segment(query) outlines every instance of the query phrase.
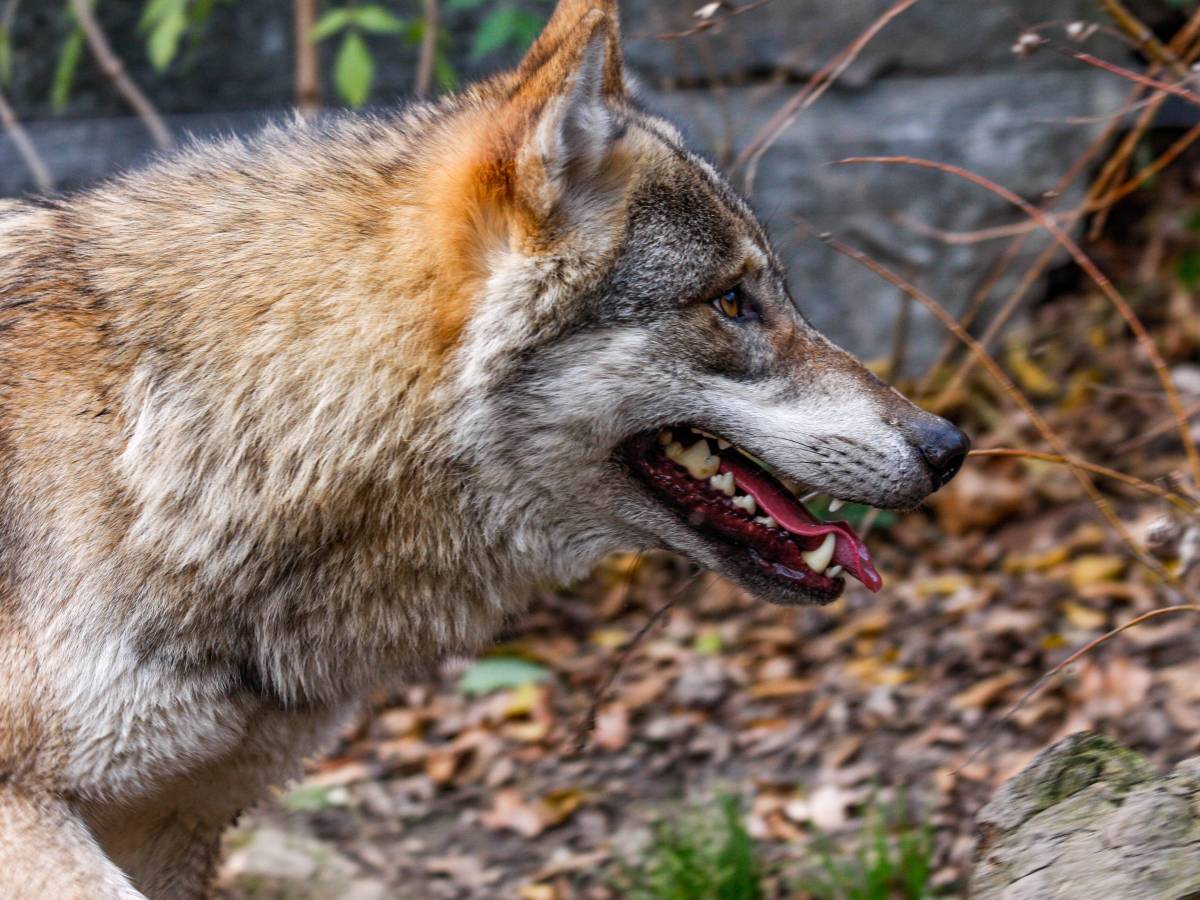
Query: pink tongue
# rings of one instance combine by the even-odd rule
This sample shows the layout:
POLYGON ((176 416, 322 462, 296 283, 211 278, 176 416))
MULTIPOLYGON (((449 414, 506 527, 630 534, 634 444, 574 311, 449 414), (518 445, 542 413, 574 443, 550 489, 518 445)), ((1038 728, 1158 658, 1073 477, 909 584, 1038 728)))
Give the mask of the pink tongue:
MULTIPOLYGON (((821 538, 830 533, 837 535, 833 563, 841 566, 874 593, 882 587, 882 579, 875 568, 866 545, 847 522, 821 522, 789 492, 760 470, 743 461, 734 453, 722 455, 721 473, 732 472, 737 484, 754 498, 758 506, 792 534, 806 538, 821 538)), ((820 542, 805 541, 805 550, 818 546, 820 542)))

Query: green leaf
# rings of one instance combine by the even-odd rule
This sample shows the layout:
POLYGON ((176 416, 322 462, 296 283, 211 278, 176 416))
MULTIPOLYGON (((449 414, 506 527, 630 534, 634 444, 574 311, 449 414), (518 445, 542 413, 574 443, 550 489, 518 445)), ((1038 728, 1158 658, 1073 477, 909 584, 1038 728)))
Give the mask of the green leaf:
POLYGON ((521 51, 528 49, 540 34, 546 24, 543 18, 523 10, 514 10, 513 25, 513 43, 516 48, 521 51))
POLYGON ((435 58, 435 73, 437 81, 443 91, 452 92, 458 88, 458 77, 451 60, 445 52, 439 51, 435 58))
POLYGON ((369 5, 358 8, 352 12, 353 23, 358 27, 367 32, 377 34, 397 34, 406 30, 406 23, 381 6, 369 5))
POLYGON ((68 104, 76 72, 84 44, 84 32, 76 27, 65 41, 57 62, 51 88, 50 99, 52 109, 57 113, 62 112, 68 104))
POLYGON ((9 84, 11 80, 12 70, 12 56, 11 39, 8 28, 0 25, 0 84, 9 84))
POLYGON ((549 679, 551 673, 542 666, 517 658, 494 657, 478 661, 464 674, 459 684, 460 692, 470 695, 484 695, 498 691, 518 688, 525 685, 541 683, 549 679))
POLYGON ((283 805, 289 812, 312 813, 332 808, 347 805, 348 797, 343 788, 305 784, 301 784, 290 791, 283 798, 283 805))
POLYGON ((320 17, 310 33, 310 42, 317 43, 324 40, 343 30, 350 23, 352 10, 343 8, 330 10, 320 17))
POLYGON ((542 27, 542 20, 536 16, 523 10, 512 8, 502 8, 494 11, 487 16, 480 25, 475 37, 472 54, 477 58, 514 46, 522 50, 535 39, 542 27))
POLYGON ((143 33, 148 32, 159 22, 177 10, 185 8, 188 0, 148 0, 143 9, 139 22, 138 27, 143 33))
POLYGON ((370 51, 361 35, 356 31, 349 31, 343 40, 335 63, 334 80, 340 95, 346 102, 355 107, 362 106, 369 97, 374 76, 375 65, 370 51))
POLYGON ((187 15, 185 6, 181 5, 153 25, 147 41, 147 48, 150 61, 158 71, 165 71, 177 55, 180 40, 187 28, 187 15))
POLYGON ((482 4, 485 0, 450 0, 447 4, 447 9, 454 11, 470 10, 476 8, 482 4))

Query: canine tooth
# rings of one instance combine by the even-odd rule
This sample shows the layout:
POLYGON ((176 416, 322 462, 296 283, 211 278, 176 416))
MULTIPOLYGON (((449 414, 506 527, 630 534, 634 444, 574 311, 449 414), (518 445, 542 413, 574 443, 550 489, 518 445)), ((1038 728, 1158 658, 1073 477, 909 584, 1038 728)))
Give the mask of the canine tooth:
POLYGON ((753 496, 747 495, 738 495, 732 501, 734 506, 742 510, 748 515, 753 516, 757 511, 757 505, 753 496))
POLYGON ((756 523, 769 528, 778 528, 778 522, 769 516, 754 519, 756 523))
POLYGON ((665 453, 667 458, 674 462, 681 464, 685 452, 683 446, 678 441, 674 441, 667 446, 665 453))
POLYGON ((719 458, 711 454, 711 449, 707 441, 702 439, 683 452, 679 459, 675 461, 687 469, 692 477, 698 480, 707 480, 719 472, 720 462, 719 458))
POLYGON ((715 489, 731 497, 735 495, 735 490, 734 477, 732 472, 728 472, 723 475, 717 475, 710 478, 710 485, 715 489))
POLYGON ((840 565, 837 565, 830 568, 825 572, 825 576, 831 579, 839 577, 844 572, 844 567, 840 565))
POLYGON ((845 505, 843 500, 835 498, 829 503, 829 512, 834 513, 838 512, 845 505))
POLYGON ((819 547, 811 551, 802 553, 803 560, 812 570, 819 574, 824 573, 832 560, 836 545, 836 536, 830 532, 825 538, 819 547))

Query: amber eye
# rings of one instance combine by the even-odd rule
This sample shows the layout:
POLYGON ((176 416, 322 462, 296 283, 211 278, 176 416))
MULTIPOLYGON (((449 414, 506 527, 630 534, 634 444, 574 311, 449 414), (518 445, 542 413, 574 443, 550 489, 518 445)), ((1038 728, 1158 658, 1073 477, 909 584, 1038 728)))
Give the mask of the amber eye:
POLYGON ((732 289, 714 301, 714 305, 726 318, 736 321, 752 321, 760 318, 757 310, 752 303, 748 300, 740 289, 732 289))

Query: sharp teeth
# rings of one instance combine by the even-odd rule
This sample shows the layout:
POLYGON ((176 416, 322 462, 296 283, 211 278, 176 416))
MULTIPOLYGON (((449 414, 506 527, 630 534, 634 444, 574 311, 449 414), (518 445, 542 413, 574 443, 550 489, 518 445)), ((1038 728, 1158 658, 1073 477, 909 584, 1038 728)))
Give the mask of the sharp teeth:
POLYGON ((755 499, 749 495, 741 495, 735 497, 732 502, 734 506, 742 510, 748 515, 753 516, 757 511, 757 505, 755 499))
POLYGON ((672 432, 668 429, 660 431, 658 438, 660 444, 665 447, 669 446, 674 440, 672 432))
POLYGON ((843 500, 834 498, 829 505, 829 513, 835 513, 841 509, 845 505, 843 500))
POLYGON ((778 524, 770 515, 765 517, 757 518, 754 520, 756 524, 762 525, 768 528, 779 528, 778 524))
POLYGON ((711 453, 711 448, 706 440, 700 440, 681 454, 680 458, 674 461, 686 468, 691 476, 698 480, 707 480, 719 472, 720 462, 719 458, 711 453))
POLYGON ((844 570, 844 566, 838 565, 830 568, 825 572, 825 576, 831 579, 834 579, 840 576, 844 570))
POLYGON ((734 477, 732 472, 728 472, 723 475, 717 475, 710 478, 710 485, 715 489, 731 497, 735 495, 735 490, 734 477))
POLYGON ((732 445, 731 443, 722 439, 718 438, 717 441, 718 448, 721 450, 725 450, 729 449, 732 445))
POLYGON ((802 553, 803 560, 812 570, 819 574, 823 574, 832 560, 836 545, 836 536, 830 532, 825 538, 820 546, 814 550, 802 553))
POLYGON ((665 454, 671 461, 681 464, 684 453, 683 445, 678 442, 673 441, 666 447, 665 454))

